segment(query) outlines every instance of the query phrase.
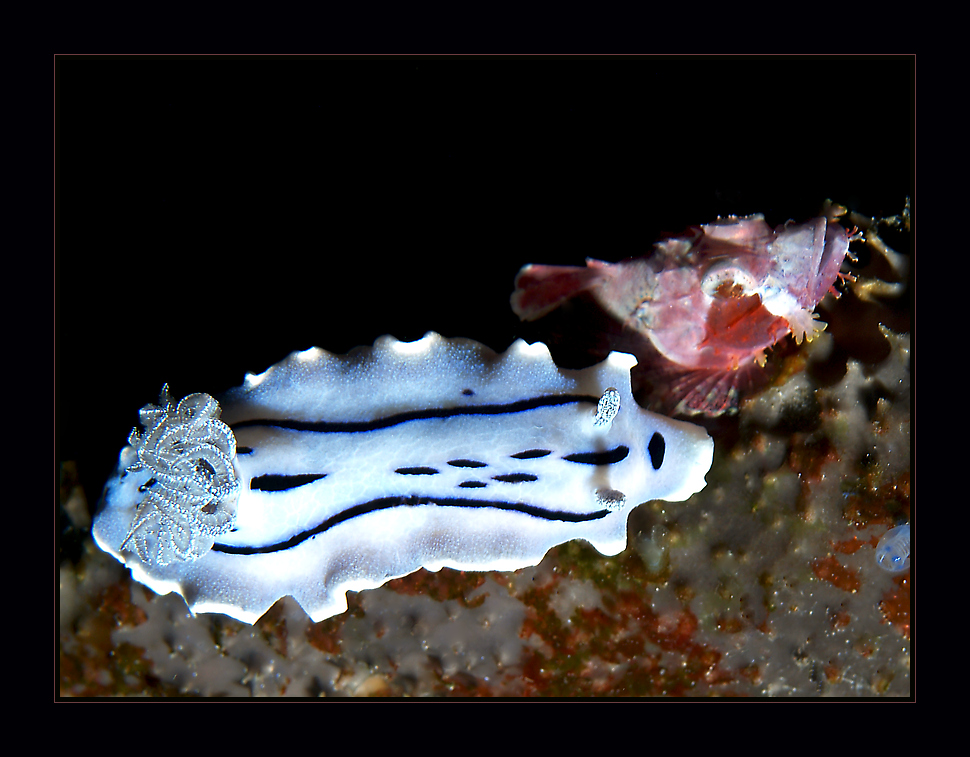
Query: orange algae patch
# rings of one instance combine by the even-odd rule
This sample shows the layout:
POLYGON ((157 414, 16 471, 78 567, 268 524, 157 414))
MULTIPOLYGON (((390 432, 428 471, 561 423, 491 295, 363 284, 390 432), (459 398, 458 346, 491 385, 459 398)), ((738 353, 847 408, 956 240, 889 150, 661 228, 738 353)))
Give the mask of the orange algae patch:
POLYGON ((824 666, 823 671, 828 682, 831 683, 836 683, 842 678, 842 670, 836 665, 831 664, 824 666))
MULTIPOLYGON (((145 623, 148 619, 144 609, 133 603, 131 597, 131 592, 135 587, 130 581, 124 580, 106 588, 101 595, 101 601, 96 613, 100 615, 108 615, 116 627, 124 625, 137 626, 145 623)), ((140 590, 144 592, 149 596, 154 596, 150 590, 139 586, 140 590)))
POLYGON ((282 656, 287 656, 287 647, 288 633, 285 615, 285 606, 283 600, 278 600, 268 611, 256 621, 253 628, 258 629, 270 648, 282 656))
POLYGON ((756 664, 753 663, 748 665, 744 666, 739 669, 740 676, 755 685, 760 685, 763 679, 760 667, 756 664))
POLYGON ((99 595, 94 612, 86 614, 80 621, 72 641, 66 631, 61 632, 59 662, 59 688, 61 696, 106 696, 129 695, 178 696, 177 689, 163 684, 153 672, 154 666, 144 655, 144 650, 126 642, 116 645, 112 639, 112 632, 121 626, 136 626, 148 621, 145 612, 131 601, 131 581, 124 580, 108 587, 99 595))
POLYGON ((878 540, 874 537, 868 541, 864 541, 855 536, 850 539, 837 542, 831 542, 832 548, 837 552, 844 554, 853 554, 864 546, 875 546, 878 540))
POLYGON ((309 625, 306 632, 307 640, 310 645, 322 652, 333 655, 339 653, 341 641, 339 631, 343 621, 338 621, 334 618, 330 618, 323 621, 309 625))
MULTIPOLYGON (((725 685, 737 681, 737 674, 720 669, 721 652, 695 639, 699 621, 687 605, 656 614, 643 587, 647 585, 646 570, 639 558, 630 555, 617 558, 589 558, 585 548, 577 555, 570 550, 570 560, 551 582, 528 590, 522 598, 529 609, 520 636, 533 642, 523 662, 524 695, 545 696, 651 696, 699 694, 733 694, 725 685), (563 592, 565 581, 591 579, 600 591, 600 607, 578 607, 567 620, 561 619, 551 606, 551 599, 563 592), (617 588, 632 585, 638 589, 617 588)), ((756 671, 748 671, 751 676, 761 675, 756 671)))
POLYGON ((309 624, 306 631, 306 637, 309 644, 322 652, 329 654, 338 654, 340 650, 342 629, 347 618, 352 617, 363 617, 364 613, 357 593, 347 593, 348 611, 316 623, 309 624))
POLYGON ((844 566, 833 556, 823 558, 819 558, 813 561, 812 566, 813 571, 818 578, 826 581, 845 591, 856 593, 862 584, 856 572, 844 566))
POLYGON ((810 485, 819 483, 822 479, 823 467, 828 463, 839 462, 839 453, 832 443, 825 437, 818 438, 802 433, 795 433, 794 442, 789 454, 788 463, 791 470, 801 476, 803 488, 808 495, 807 489, 810 485))
POLYGON ((911 574, 904 574, 893 579, 894 588, 885 594, 879 604, 880 609, 883 613, 885 622, 889 623, 899 631, 906 639, 910 638, 911 574))
POLYGON ((861 490, 846 493, 846 502, 843 513, 845 518, 859 528, 863 528, 869 525, 881 525, 894 526, 898 519, 910 520, 910 472, 904 472, 894 479, 880 485, 869 485, 861 490))
POLYGON ((399 594, 408 596, 425 595, 437 601, 456 600, 464 607, 474 608, 482 605, 486 597, 485 593, 471 600, 467 600, 467 595, 485 583, 486 573, 468 573, 445 568, 437 572, 421 569, 404 577, 388 581, 385 587, 399 594))

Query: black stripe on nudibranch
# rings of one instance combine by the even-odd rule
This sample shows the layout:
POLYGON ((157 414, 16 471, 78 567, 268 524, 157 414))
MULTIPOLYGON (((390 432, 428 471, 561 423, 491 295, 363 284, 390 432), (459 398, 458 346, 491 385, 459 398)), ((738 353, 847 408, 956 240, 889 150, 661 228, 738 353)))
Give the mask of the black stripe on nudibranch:
POLYGON ((236 448, 236 455, 248 455, 253 453, 253 449, 250 447, 244 446, 240 446, 236 448))
POLYGON ((486 463, 474 460, 466 459, 457 459, 448 461, 448 464, 455 467, 468 468, 476 468, 487 467, 486 463))
POLYGON ((530 482, 538 480, 538 477, 534 475, 525 473, 514 473, 512 474, 505 474, 493 476, 493 480, 510 483, 517 483, 530 482))
POLYGON ((544 457, 551 454, 551 450, 543 449, 532 449, 510 455, 511 458, 518 459, 531 459, 544 457))
POLYGON ((542 408, 581 403, 597 404, 600 398, 589 395, 551 395, 530 398, 506 404, 486 405, 472 405, 444 408, 431 408, 409 411, 366 421, 311 421, 284 419, 250 419, 229 424, 232 429, 259 426, 272 427, 297 431, 317 433, 354 433, 378 430, 413 421, 447 418, 466 415, 494 415, 513 414, 542 408))
POLYGON ((212 546, 213 551, 236 555, 246 555, 263 554, 283 551, 297 546, 303 542, 340 524, 359 517, 391 508, 430 505, 441 507, 474 508, 489 508, 509 512, 516 512, 533 517, 554 522, 579 523, 599 520, 610 515, 610 511, 606 509, 583 513, 576 513, 552 510, 523 503, 455 498, 415 496, 385 497, 354 505, 329 518, 313 528, 302 532, 282 542, 263 546, 239 546, 216 543, 212 546))
POLYGON ((461 482, 458 486, 462 488, 483 488, 488 485, 484 482, 473 480, 461 482))
POLYGON ((608 465, 618 463, 627 457, 629 453, 629 448, 623 445, 621 445, 613 449, 600 452, 593 452, 577 453, 564 456, 563 459, 572 462, 593 465, 608 465))
POLYGON ((655 432, 652 436, 648 445, 648 451, 651 461, 652 466, 655 470, 659 470, 663 462, 665 451, 665 441, 663 437, 659 432, 655 432))
POLYGON ((414 467, 409 467, 399 468, 395 470, 396 473, 404 475, 434 475, 440 473, 437 469, 429 467, 418 466, 414 467))
POLYGON ((294 489, 324 478, 327 474, 300 474, 294 475, 267 474, 253 477, 250 482, 250 490, 273 492, 294 489))

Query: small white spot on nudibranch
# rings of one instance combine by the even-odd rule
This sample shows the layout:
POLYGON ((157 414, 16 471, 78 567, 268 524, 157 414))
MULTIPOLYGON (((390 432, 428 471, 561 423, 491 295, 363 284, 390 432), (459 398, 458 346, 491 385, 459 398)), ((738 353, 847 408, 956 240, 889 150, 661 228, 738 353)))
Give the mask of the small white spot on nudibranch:
POLYGON ((609 427, 619 411, 620 405, 620 395, 616 388, 610 387, 604 393, 599 400, 593 423, 594 427, 599 427, 604 426, 609 427))
POLYGON ((884 534, 877 545, 875 555, 877 564, 886 571, 893 572, 902 572, 910 567, 910 526, 907 524, 891 529, 884 534))

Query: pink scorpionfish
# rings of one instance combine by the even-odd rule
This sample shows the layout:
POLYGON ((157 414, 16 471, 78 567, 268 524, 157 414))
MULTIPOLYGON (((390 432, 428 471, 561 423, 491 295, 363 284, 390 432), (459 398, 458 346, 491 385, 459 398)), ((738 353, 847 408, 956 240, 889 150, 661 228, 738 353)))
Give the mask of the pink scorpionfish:
POLYGON ((754 386, 763 375, 767 350, 791 332, 796 342, 811 341, 825 326, 813 309, 833 287, 848 249, 849 237, 841 226, 821 216, 800 225, 789 222, 772 230, 760 214, 743 218, 731 217, 690 229, 684 235, 660 240, 650 254, 612 264, 587 258, 586 267, 527 265, 518 272, 511 301, 514 312, 524 321, 536 320, 570 302, 561 314, 569 320, 566 341, 574 341, 589 332, 591 315, 583 310, 591 303, 613 322, 598 328, 596 348, 619 349, 633 352, 641 363, 634 371, 634 383, 651 387, 650 404, 670 412, 715 416, 737 409, 738 394, 754 386))

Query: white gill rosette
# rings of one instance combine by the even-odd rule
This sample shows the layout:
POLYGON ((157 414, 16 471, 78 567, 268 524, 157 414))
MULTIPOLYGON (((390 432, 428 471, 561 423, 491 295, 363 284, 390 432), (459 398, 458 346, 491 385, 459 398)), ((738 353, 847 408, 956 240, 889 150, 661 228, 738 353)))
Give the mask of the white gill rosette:
POLYGON ((143 488, 146 496, 136 507, 134 519, 120 549, 133 549, 144 562, 164 566, 177 560, 190 561, 200 558, 210 550, 217 536, 227 532, 234 527, 239 484, 233 465, 236 449, 235 438, 230 428, 219 419, 220 407, 214 398, 205 393, 190 394, 175 405, 171 399, 167 383, 162 389, 158 405, 149 404, 140 410, 140 421, 145 431, 132 430, 128 442, 137 451, 138 461, 127 468, 128 472, 150 470, 152 477, 143 488))

